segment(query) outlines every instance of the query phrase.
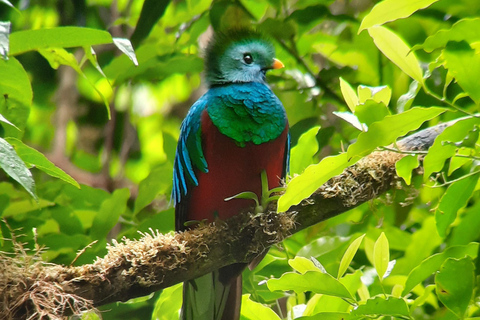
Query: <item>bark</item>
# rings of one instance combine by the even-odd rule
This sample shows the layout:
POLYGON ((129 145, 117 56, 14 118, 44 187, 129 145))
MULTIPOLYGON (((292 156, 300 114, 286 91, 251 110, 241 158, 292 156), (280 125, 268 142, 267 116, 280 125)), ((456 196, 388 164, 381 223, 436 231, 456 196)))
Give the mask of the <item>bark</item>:
MULTIPOLYGON (((229 264, 249 261, 283 239, 303 229, 347 211, 352 208, 377 197, 397 183, 395 164, 405 154, 388 151, 378 151, 366 157, 318 189, 311 197, 284 213, 277 214, 273 207, 268 213, 260 215, 242 214, 226 221, 219 221, 185 232, 165 235, 154 233, 146 234, 138 241, 125 239, 121 242, 114 242, 108 248, 108 254, 91 264, 75 267, 46 264, 40 261, 30 261, 25 267, 15 258, 0 256, 0 288, 6 288, 0 296, 0 319, 39 319, 48 317, 55 319, 116 301, 124 301, 162 289, 183 281, 195 278, 229 264)), ((401 140, 396 145, 401 151, 427 150, 434 140, 453 121, 426 129, 401 140)))

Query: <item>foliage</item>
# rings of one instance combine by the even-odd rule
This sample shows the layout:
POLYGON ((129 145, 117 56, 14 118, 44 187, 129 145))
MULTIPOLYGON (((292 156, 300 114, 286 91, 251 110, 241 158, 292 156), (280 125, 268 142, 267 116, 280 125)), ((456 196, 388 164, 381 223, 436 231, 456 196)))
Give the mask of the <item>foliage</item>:
MULTIPOLYGON (((201 85, 202 51, 210 30, 252 24, 273 38, 278 57, 287 66, 283 72, 272 71, 267 78, 287 110, 292 132, 292 176, 285 194, 279 201, 279 210, 285 210, 307 197, 323 183, 372 151, 396 150, 395 140, 413 131, 445 121, 462 118, 440 135, 427 153, 411 152, 396 164, 397 172, 407 182, 385 196, 292 236, 281 245, 272 249, 254 271, 245 270, 242 319, 350 319, 377 318, 426 319, 471 319, 479 317, 477 259, 480 221, 478 147, 480 88, 479 75, 480 5, 477 1, 393 0, 353 2, 328 0, 210 1, 86 1, 33 3, 2 0, 0 4, 0 151, 0 237, 1 251, 12 252, 11 233, 20 234, 26 248, 44 247, 42 257, 53 263, 82 265, 105 253, 106 243, 113 238, 138 237, 138 232, 154 228, 166 233, 173 229, 173 210, 170 205, 172 166, 180 124, 189 107, 205 89, 201 85), (413 171, 423 162, 423 174, 413 171), (96 241, 78 256, 77 251, 96 241)), ((174 319, 179 312, 181 290, 177 285, 154 295, 101 308, 103 319, 174 319)), ((90 312, 84 319, 94 319, 99 316, 90 312)))

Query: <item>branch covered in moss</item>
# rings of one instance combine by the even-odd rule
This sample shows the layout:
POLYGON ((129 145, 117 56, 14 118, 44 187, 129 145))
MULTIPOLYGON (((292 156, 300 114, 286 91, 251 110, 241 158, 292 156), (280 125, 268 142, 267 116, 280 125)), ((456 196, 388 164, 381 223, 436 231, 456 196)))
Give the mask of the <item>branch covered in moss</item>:
MULTIPOLYGON (((228 220, 204 225, 189 231, 164 235, 156 233, 144 234, 140 240, 123 239, 108 246, 108 254, 91 264, 75 267, 69 267, 47 264, 37 260, 28 260, 26 255, 13 257, 0 255, 0 319, 59 319, 65 315, 76 314, 95 307, 116 301, 124 301, 147 294, 202 275, 232 263, 247 262, 292 234, 317 223, 333 217, 374 198, 391 188, 396 181, 395 164, 404 155, 396 152, 383 151, 373 153, 347 169, 340 175, 333 178, 315 192, 311 197, 284 213, 277 214, 273 208, 263 215, 240 214, 228 220)), ((455 122, 450 122, 427 129, 403 139, 396 145, 403 151, 426 150, 443 130, 455 122)))

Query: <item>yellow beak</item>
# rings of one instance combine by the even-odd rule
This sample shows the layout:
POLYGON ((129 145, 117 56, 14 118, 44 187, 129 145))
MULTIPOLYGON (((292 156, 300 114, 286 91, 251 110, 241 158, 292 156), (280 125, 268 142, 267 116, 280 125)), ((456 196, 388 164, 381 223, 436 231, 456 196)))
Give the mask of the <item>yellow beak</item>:
POLYGON ((273 60, 272 68, 275 69, 280 69, 285 67, 283 63, 279 60, 275 58, 273 60))

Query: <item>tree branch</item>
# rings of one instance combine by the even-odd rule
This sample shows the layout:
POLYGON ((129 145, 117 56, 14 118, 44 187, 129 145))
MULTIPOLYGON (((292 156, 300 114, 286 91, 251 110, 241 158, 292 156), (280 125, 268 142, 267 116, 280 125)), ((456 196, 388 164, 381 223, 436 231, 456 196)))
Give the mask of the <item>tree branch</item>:
MULTIPOLYGON (((219 221, 185 232, 163 235, 157 233, 145 234, 139 241, 126 239, 119 243, 115 242, 108 247, 108 254, 91 264, 77 267, 53 265, 27 257, 23 250, 18 250, 22 258, 0 255, 0 306, 0 319, 40 319, 47 316, 54 320, 70 314, 77 314, 88 309, 116 301, 124 301, 156 291, 186 280, 192 279, 232 263, 247 262, 290 235, 310 226, 335 216, 374 198, 392 187, 396 181, 395 164, 404 154, 388 151, 374 152, 322 186, 309 198, 287 212, 278 214, 271 207, 268 213, 261 215, 242 214, 225 221, 219 221)), ((437 136, 448 126, 452 125, 455 120, 426 129, 401 140, 397 145, 401 150, 427 150, 437 136)))

